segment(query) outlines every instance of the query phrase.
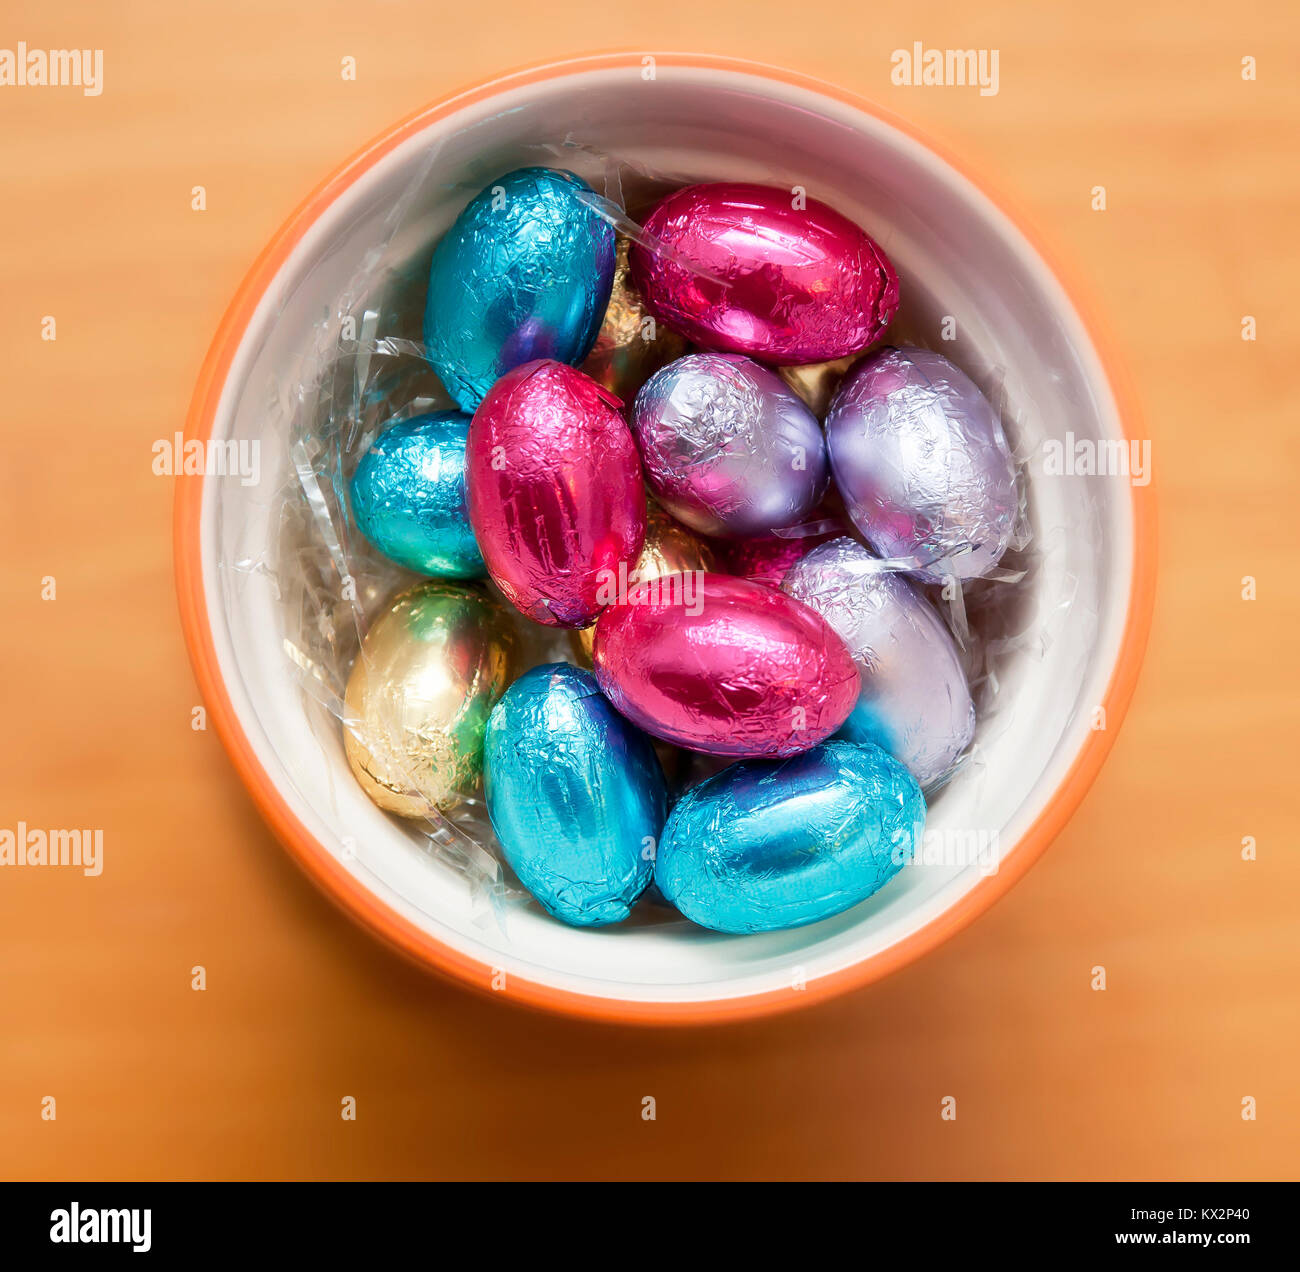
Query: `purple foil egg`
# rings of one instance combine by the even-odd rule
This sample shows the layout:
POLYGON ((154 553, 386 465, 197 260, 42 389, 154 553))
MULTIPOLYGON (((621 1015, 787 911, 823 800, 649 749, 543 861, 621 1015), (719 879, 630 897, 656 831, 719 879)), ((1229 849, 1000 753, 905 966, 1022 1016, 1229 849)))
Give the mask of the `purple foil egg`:
POLYGON ((631 253, 632 276, 652 311, 700 346, 756 355, 770 364, 783 365, 833 360, 864 349, 886 329, 898 308, 898 276, 881 248, 862 229, 827 205, 787 189, 744 183, 710 183, 686 187, 667 196, 652 210, 643 227, 659 246, 655 251, 639 245, 631 253))
POLYGON ((887 347, 869 356, 846 377, 833 398, 825 424, 834 479, 855 525, 881 557, 916 558, 918 574, 929 581, 981 577, 996 565, 1009 543, 1018 508, 1014 462, 997 413, 970 378, 942 355, 925 349, 887 347))
POLYGON ((844 641, 858 667, 862 683, 861 697, 837 736, 853 742, 874 742, 902 762, 923 787, 943 778, 973 738, 976 715, 958 651, 947 628, 926 597, 901 574, 882 568, 881 562, 855 541, 844 536, 814 549, 789 569, 781 590, 818 612, 844 641))
POLYGON ((724 537, 747 537, 798 524, 817 506, 830 480, 823 431, 809 409, 775 374, 740 354, 695 353, 676 360, 653 375, 636 396, 632 418, 647 480, 659 501, 677 519, 702 534, 724 537))

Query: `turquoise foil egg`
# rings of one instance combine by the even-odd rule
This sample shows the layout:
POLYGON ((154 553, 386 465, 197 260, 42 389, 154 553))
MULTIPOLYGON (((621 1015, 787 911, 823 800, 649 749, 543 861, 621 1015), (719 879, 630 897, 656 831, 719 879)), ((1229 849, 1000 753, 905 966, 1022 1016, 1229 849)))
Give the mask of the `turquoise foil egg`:
POLYGON ((675 806, 662 835, 655 870, 656 887, 683 915, 706 928, 729 933, 749 933, 794 928, 839 914, 879 891, 917 852, 923 831, 926 808, 920 788, 905 768, 879 747, 832 740, 786 760, 742 760, 686 792, 675 806))
POLYGON ((351 480, 349 494, 355 521, 366 538, 386 557, 421 574, 445 578, 477 578, 487 573, 470 524, 466 504, 465 455, 470 417, 457 411, 444 411, 415 417, 387 427, 363 456, 351 480))
POLYGON ((610 297, 615 265, 615 235, 612 225, 593 209, 594 191, 570 172, 535 167, 515 170, 495 180, 470 202, 436 247, 431 265, 424 323, 427 356, 446 388, 462 408, 472 412, 498 377, 517 366, 540 358, 577 365, 585 359, 597 336, 610 297))
POLYGON ((506 859, 523 884, 554 917, 575 926, 599 926, 622 921, 652 879, 655 849, 666 815, 666 781, 648 738, 616 712, 600 692, 593 675, 567 663, 538 665, 516 680, 493 710, 487 726, 484 755, 485 797, 490 818, 506 859))

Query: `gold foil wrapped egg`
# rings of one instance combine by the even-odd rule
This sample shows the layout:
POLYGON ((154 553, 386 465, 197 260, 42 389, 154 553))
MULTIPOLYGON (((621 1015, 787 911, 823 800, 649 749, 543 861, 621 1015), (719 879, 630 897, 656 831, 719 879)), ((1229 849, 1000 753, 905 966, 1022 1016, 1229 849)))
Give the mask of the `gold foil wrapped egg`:
POLYGON ((655 371, 684 354, 688 347, 686 340, 650 313, 629 276, 629 240, 621 235, 617 240, 615 269, 610 300, 594 346, 580 370, 627 403, 655 371))
POLYGON ((411 817, 428 817, 438 808, 451 805, 472 787, 481 774, 484 730, 491 711, 510 683, 516 636, 504 607, 477 587, 430 580, 399 595, 372 626, 353 665, 345 693, 345 749, 350 766, 368 796, 383 810, 411 817))
MULTIPOLYGON (((646 537, 639 558, 627 581, 628 586, 654 578, 676 573, 709 571, 716 568, 715 554, 711 546, 692 531, 673 518, 654 502, 648 500, 646 537)), ((582 666, 591 667, 594 626, 572 632, 573 652, 582 666)))
POLYGON ((861 354, 855 353, 833 361, 775 368, 777 373, 792 391, 796 393, 820 420, 824 418, 835 390, 849 369, 858 359, 861 354))

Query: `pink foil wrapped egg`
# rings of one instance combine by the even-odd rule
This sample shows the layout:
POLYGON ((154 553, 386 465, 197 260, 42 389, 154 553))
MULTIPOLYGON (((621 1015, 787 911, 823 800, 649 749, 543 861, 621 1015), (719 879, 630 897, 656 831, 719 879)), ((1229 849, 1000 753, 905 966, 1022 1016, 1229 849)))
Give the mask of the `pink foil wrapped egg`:
POLYGON ((741 579, 705 571, 657 577, 631 587, 623 600, 605 609, 595 627, 593 665, 600 688, 622 714, 652 735, 692 750, 733 757, 790 756, 809 749, 837 730, 855 706, 861 683, 850 653, 839 636, 815 611, 781 592, 741 579))
POLYGON ((792 194, 790 190, 745 183, 711 183, 685 187, 667 196, 652 210, 643 228, 661 246, 654 252, 638 244, 630 258, 634 281, 653 312, 697 344, 707 348, 750 354, 770 364, 787 365, 835 360, 864 349, 882 334, 898 310, 899 277, 880 246, 853 222, 823 203, 792 194))
POLYGON ((772 588, 779 587, 790 568, 823 539, 785 538, 770 536, 731 541, 723 551, 722 564, 732 574, 772 588))
POLYGON ((801 527, 796 527, 782 535, 772 535, 733 540, 716 540, 716 546, 722 571, 774 588, 780 587, 787 573, 794 565, 819 546, 848 533, 850 528, 836 517, 828 517, 801 527))
POLYGON ((637 450, 619 410, 620 400, 578 370, 554 360, 540 360, 524 364, 498 379, 476 410, 469 430, 466 460, 469 517, 488 571, 509 601, 527 617, 546 625, 583 628, 591 623, 617 587, 621 567, 632 568, 640 552, 646 529, 646 504, 637 450))

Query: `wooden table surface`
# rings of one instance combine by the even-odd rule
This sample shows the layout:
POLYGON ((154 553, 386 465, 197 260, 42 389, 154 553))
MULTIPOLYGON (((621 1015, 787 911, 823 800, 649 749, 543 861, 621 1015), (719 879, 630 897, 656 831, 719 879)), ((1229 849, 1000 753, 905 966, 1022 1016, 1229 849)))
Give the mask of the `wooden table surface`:
POLYGON ((1296 825, 1296 569, 1300 170, 1295 161, 1300 22, 1291 3, 951 3, 869 6, 847 0, 522 4, 463 7, 400 2, 58 3, 7 0, 0 44, 104 49, 104 92, 0 85, 0 333, 4 619, 0 826, 103 827, 108 865, 100 878, 0 867, 0 1175, 8 1177, 499 1177, 1294 1178, 1300 1114, 1296 825), (253 257, 309 188, 370 137, 431 98, 513 66, 614 46, 744 55, 826 78, 903 114, 986 173, 1085 281, 1126 355, 1151 437, 1161 533, 1158 602, 1143 681, 1105 770, 1065 833, 1009 896, 938 952, 875 987, 797 1015, 720 1029, 622 1030, 527 1014, 438 983, 379 947, 314 891, 264 829, 213 734, 190 729, 197 694, 179 632, 171 573, 171 482, 151 474, 151 444, 180 428, 196 373, 219 316, 253 257), (999 49, 1000 92, 890 85, 890 51, 925 45, 999 49), (355 1124, 338 1115, 343 1095, 359 1101, 355 1124), (1089 988, 1093 965, 1106 965, 1108 990, 1089 988), (1090 209, 1093 186, 1107 187, 1107 211, 1090 209), (939 1118, 947 1095, 959 1100, 955 1123, 939 1118), (207 187, 207 211, 190 209, 196 184, 207 187), (656 1097, 657 1121, 641 1120, 643 1096, 656 1097))

